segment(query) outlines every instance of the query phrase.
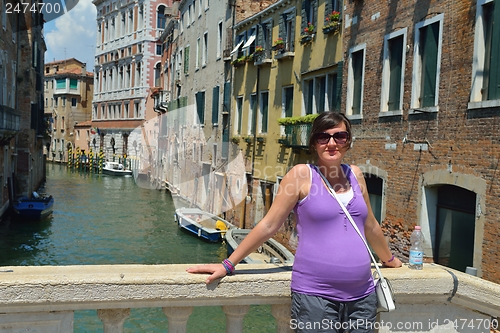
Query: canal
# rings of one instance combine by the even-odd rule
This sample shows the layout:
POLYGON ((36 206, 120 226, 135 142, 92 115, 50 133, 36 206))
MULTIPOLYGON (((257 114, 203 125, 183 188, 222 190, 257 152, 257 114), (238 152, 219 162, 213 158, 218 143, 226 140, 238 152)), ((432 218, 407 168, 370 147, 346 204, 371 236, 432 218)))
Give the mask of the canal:
MULTIPOLYGON (((175 207, 183 204, 165 191, 152 190, 139 187, 132 178, 92 175, 70 171, 62 164, 48 164, 45 192, 55 197, 54 213, 44 221, 24 223, 8 219, 0 221, 0 266, 143 264, 171 264, 219 262, 227 256, 225 244, 212 244, 204 242, 180 230, 174 221, 175 207)), ((168 322, 160 308, 154 309, 132 309, 131 314, 124 326, 125 333, 145 332, 150 333, 167 332, 168 322)), ((195 307, 188 323, 188 332, 225 332, 225 316, 220 307, 195 307)), ((270 311, 270 306, 252 306, 244 321, 244 332, 252 333, 275 332, 275 323, 270 311)), ((95 310, 75 312, 75 333, 103 332, 102 324, 98 318, 95 310)))

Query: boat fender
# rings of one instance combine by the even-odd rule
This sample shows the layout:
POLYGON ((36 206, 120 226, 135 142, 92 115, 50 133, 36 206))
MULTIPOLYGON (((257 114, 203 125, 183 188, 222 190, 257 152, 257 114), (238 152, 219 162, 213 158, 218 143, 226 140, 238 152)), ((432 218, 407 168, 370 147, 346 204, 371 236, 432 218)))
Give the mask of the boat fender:
POLYGON ((198 237, 201 237, 201 229, 198 229, 198 237))
POLYGON ((218 220, 215 225, 215 229, 218 230, 223 231, 227 230, 227 227, 225 223, 220 220, 218 220))

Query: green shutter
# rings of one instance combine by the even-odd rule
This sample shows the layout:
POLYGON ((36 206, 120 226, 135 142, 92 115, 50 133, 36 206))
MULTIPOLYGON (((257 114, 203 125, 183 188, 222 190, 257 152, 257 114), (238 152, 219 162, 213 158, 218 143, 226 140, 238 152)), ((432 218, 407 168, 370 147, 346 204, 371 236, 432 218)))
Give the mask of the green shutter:
POLYGON ((388 111, 399 110, 400 105, 401 91, 401 75, 402 71, 403 41, 403 35, 402 35, 389 40, 389 59, 390 75, 389 88, 388 111))
POLYGON ((344 62, 340 61, 337 66, 337 78, 336 76, 337 81, 336 86, 335 101, 334 106, 335 104, 335 110, 340 111, 341 107, 342 86, 343 70, 343 63, 344 62))
POLYGON ((189 64, 190 52, 190 48, 188 45, 185 49, 184 54, 184 73, 187 74, 189 73, 189 64))
POLYGON ((269 96, 269 92, 265 92, 261 94, 262 102, 261 100, 262 106, 261 112, 262 116, 262 127, 261 129, 262 133, 267 133, 268 129, 268 122, 269 96))
POLYGON ((313 22, 311 22, 315 27, 317 31, 318 25, 318 19, 317 21, 318 15, 318 2, 317 0, 313 0, 312 4, 313 16, 313 22))
POLYGON ((326 0, 325 3, 325 23, 327 22, 326 19, 328 16, 333 10, 332 0, 326 0))
POLYGON ((231 109, 231 81, 230 83, 229 81, 224 83, 223 102, 223 112, 227 112, 229 113, 231 109))
POLYGON ((356 115, 361 114, 361 104, 362 88, 363 54, 363 49, 352 54, 352 62, 354 82, 353 89, 352 115, 356 115))
POLYGON ((490 100, 500 99, 500 32, 500 6, 494 4, 496 3, 492 1, 493 10, 491 16, 491 40, 489 72, 488 93, 487 99, 490 100))
POLYGON ((289 51, 293 52, 294 50, 295 37, 296 21, 296 10, 294 9, 290 16, 291 23, 292 28, 291 35, 291 45, 289 51))
POLYGON ((286 37, 285 19, 285 15, 280 15, 279 18, 279 38, 282 38, 284 41, 286 37))
POLYGON ((217 124, 218 123, 219 105, 219 86, 215 86, 213 89, 212 104, 212 122, 213 124, 217 124))
POLYGON ((197 113, 199 122, 199 124, 204 124, 204 107, 205 99, 204 92, 199 92, 195 94, 196 104, 197 113))
POLYGON ((436 105, 436 93, 438 52, 439 32, 439 22, 435 22, 420 29, 421 33, 420 38, 422 66, 421 79, 421 100, 420 107, 430 107, 436 105))
POLYGON ((307 26, 308 15, 308 11, 310 7, 310 1, 308 0, 304 0, 306 1, 302 1, 301 16, 301 34, 307 26))

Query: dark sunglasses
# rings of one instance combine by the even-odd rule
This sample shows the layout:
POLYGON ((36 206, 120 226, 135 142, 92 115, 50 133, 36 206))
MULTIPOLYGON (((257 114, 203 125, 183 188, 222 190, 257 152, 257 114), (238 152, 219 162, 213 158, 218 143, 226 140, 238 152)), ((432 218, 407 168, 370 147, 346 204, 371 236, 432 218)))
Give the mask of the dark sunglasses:
POLYGON ((316 133, 315 135, 315 139, 318 144, 328 144, 331 138, 333 138, 336 144, 341 145, 342 145, 346 144, 349 139, 349 133, 346 131, 340 131, 342 132, 337 132, 333 134, 325 133, 326 132, 316 133))

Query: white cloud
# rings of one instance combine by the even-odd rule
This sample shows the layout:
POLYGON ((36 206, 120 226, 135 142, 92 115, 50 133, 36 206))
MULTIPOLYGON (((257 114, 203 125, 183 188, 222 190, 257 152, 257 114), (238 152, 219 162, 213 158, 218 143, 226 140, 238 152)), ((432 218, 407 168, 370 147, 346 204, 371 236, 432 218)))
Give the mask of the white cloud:
POLYGON ((92 0, 79 0, 78 4, 70 11, 46 25, 45 29, 45 38, 47 46, 47 51, 45 55, 45 62, 49 62, 71 58, 87 63, 87 70, 93 70, 96 35, 96 7, 92 4, 92 0))

